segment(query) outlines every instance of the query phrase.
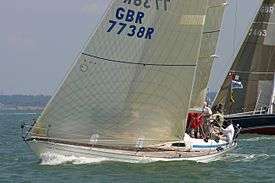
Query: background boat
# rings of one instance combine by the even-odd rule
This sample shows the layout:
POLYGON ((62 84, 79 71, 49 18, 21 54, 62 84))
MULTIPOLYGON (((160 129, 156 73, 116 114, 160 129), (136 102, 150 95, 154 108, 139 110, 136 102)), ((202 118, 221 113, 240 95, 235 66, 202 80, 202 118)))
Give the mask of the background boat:
POLYGON ((235 124, 239 123, 241 125, 243 133, 250 133, 273 134, 275 133, 274 129, 275 125, 274 108, 274 86, 275 58, 275 9, 275 0, 264 0, 241 48, 230 70, 231 70, 223 84, 223 85, 216 98, 214 105, 216 105, 220 103, 224 105, 225 114, 229 115, 228 119, 231 119, 235 124), (242 86, 233 86, 233 82, 235 82, 238 81, 242 86))

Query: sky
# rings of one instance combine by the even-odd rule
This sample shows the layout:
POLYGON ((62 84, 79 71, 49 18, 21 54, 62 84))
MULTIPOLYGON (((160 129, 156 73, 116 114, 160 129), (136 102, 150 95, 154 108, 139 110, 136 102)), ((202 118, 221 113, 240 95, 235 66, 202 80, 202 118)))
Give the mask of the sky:
POLYGON ((52 94, 64 77, 66 72, 69 68, 90 34, 95 28, 108 5, 109 0, 1 0, 0 3, 0 94, 52 94))
MULTIPOLYGON (((90 33, 92 33, 105 11, 110 0, 12 0, 0 0, 0 94, 40 94, 49 95, 53 94, 86 41, 90 33)), ((221 55, 217 61, 216 68, 219 64, 228 59, 234 54, 232 46, 233 35, 232 24, 233 18, 235 14, 234 9, 236 0, 231 0, 230 4, 227 8, 223 25, 223 38, 220 39, 219 47, 217 52, 221 55)), ((240 45, 245 33, 259 3, 259 0, 238 0, 238 17, 237 26, 236 45, 240 45)))

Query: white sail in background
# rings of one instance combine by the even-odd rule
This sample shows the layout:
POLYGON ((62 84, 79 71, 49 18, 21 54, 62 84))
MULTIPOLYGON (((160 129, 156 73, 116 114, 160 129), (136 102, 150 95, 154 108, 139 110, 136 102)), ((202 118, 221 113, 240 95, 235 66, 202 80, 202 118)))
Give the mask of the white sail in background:
POLYGON ((180 139, 184 133, 186 116, 189 106, 193 80, 199 53, 202 34, 207 8, 208 0, 169 0, 149 1, 113 0, 96 32, 92 36, 60 88, 45 109, 32 131, 32 136, 46 136, 52 138, 88 143, 96 143, 100 145, 134 147, 138 143, 146 146, 166 141, 180 139))
POLYGON ((270 106, 269 113, 273 114, 274 112, 275 114, 275 73, 274 71, 273 84, 272 93, 270 102, 270 106))
POLYGON ((209 79, 213 61, 215 58, 215 53, 221 26, 225 5, 226 7, 227 1, 225 0, 210 0, 208 4, 208 9, 206 17, 205 27, 204 27, 202 40, 199 59, 198 62, 194 86, 192 94, 191 107, 193 108, 202 107, 206 97, 207 86, 209 79))
POLYGON ((258 83, 258 87, 257 92, 259 96, 258 97, 257 102, 255 106, 254 111, 261 111, 266 108, 270 105, 270 99, 272 95, 273 80, 259 80, 258 83))

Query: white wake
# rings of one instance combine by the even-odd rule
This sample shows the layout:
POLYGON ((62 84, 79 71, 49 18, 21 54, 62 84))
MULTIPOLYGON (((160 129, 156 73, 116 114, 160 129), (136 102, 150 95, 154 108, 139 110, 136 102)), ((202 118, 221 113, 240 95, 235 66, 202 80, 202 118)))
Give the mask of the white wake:
POLYGON ((248 154, 228 153, 230 154, 226 154, 226 156, 222 157, 220 160, 232 162, 249 162, 260 161, 268 159, 271 156, 267 154, 248 154))
POLYGON ((46 153, 41 155, 41 165, 54 165, 69 164, 73 164, 77 165, 84 164, 89 164, 98 163, 108 160, 104 158, 88 158, 84 157, 68 156, 58 154, 50 153, 46 153))
POLYGON ((249 138, 239 139, 239 141, 253 142, 267 140, 275 140, 275 137, 273 136, 258 136, 260 137, 255 137, 249 138))

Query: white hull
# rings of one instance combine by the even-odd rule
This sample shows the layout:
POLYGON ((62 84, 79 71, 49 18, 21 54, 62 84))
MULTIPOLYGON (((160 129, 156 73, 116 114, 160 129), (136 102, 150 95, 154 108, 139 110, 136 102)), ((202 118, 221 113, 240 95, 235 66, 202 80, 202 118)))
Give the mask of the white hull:
POLYGON ((196 149, 190 149, 186 150, 186 148, 175 148, 175 150, 167 151, 153 151, 149 152, 120 150, 103 148, 89 147, 82 146, 76 145, 70 145, 62 143, 58 143, 46 141, 32 140, 27 142, 28 144, 38 157, 42 158, 44 154, 45 155, 50 154, 55 154, 65 156, 72 156, 82 158, 90 158, 101 159, 104 161, 115 161, 135 163, 147 163, 159 161, 180 161, 185 160, 201 162, 207 162, 214 161, 218 159, 225 153, 233 149, 237 144, 229 145, 221 145, 222 149, 221 151, 217 151, 217 146, 215 145, 211 148, 207 148, 207 143, 201 144, 196 146, 204 146, 202 150, 196 149))

